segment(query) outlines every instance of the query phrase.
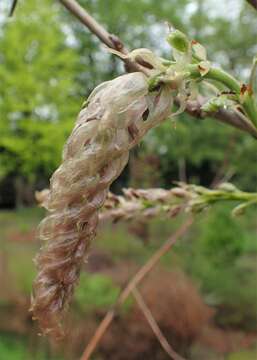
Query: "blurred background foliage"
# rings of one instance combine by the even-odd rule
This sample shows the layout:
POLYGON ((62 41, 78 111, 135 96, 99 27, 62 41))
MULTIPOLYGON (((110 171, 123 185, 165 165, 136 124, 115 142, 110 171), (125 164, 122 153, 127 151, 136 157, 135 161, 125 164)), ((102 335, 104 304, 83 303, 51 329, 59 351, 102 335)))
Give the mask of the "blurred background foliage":
MULTIPOLYGON (((95 86, 124 72, 121 62, 108 53, 95 37, 87 30, 56 1, 19 0, 13 19, 6 18, 10 1, 2 0, 0 4, 0 206, 2 210, 0 214, 0 359, 77 359, 106 310, 115 302, 119 288, 174 230, 181 220, 157 220, 149 223, 107 224, 99 231, 98 241, 82 276, 81 285, 75 296, 70 322, 73 330, 69 340, 61 350, 47 340, 38 338, 36 326, 32 324, 28 310, 31 285, 35 272, 31 259, 40 245, 34 240, 36 226, 44 212, 34 207, 34 191, 48 186, 49 178, 60 162, 62 147, 70 132, 82 103, 95 86)), ((163 258, 159 270, 144 283, 142 290, 165 334, 177 350, 190 359, 204 360, 208 359, 251 360, 255 359, 257 300, 257 280, 256 209, 250 210, 244 218, 234 220, 230 215, 230 206, 220 205, 197 217, 195 225, 187 236, 177 244, 174 251, 163 258), (172 323, 172 309, 178 314, 182 324, 177 320, 172 323)), ((172 53, 165 41, 167 21, 206 46, 209 58, 245 82, 248 78, 252 60, 257 50, 257 28, 256 13, 244 0, 161 0, 80 0, 81 4, 112 33, 117 34, 129 48, 148 47, 168 58, 172 53)), ((210 119, 194 119, 185 113, 151 132, 144 141, 131 155, 129 164, 113 188, 117 192, 124 186, 148 187, 153 186, 170 187, 173 181, 181 179, 209 186, 221 178, 231 178, 233 183, 244 190, 256 191, 257 176, 256 161, 256 141, 248 135, 210 119)), ((131 298, 102 342, 96 359, 128 359, 124 355, 129 354, 129 359, 167 359, 133 303, 131 298)))
MULTIPOLYGON (((2 14, 0 37, 0 129, 1 133, 0 148, 0 182, 0 205, 12 207, 32 202, 34 189, 45 187, 50 176, 59 163, 62 146, 71 129, 82 102, 96 85, 123 72, 123 65, 105 50, 91 34, 56 2, 50 1, 20 0, 13 19, 8 19, 2 14)), ((166 29, 165 20, 206 45, 210 59, 219 64, 243 80, 247 79, 253 55, 256 51, 257 23, 255 13, 245 1, 236 1, 220 2, 220 11, 217 3, 212 1, 146 1, 94 0, 81 2, 111 33, 117 33, 130 48, 143 47, 150 47, 160 54, 170 57, 170 49, 165 42, 166 29)), ((257 173, 254 163, 256 152, 255 141, 250 137, 211 119, 200 120, 192 119, 187 113, 176 118, 176 128, 169 122, 152 132, 141 147, 135 151, 139 157, 142 152, 144 157, 152 155, 160 161, 158 170, 162 184, 167 186, 179 177, 179 167, 183 164, 189 181, 199 182, 208 185, 223 163, 225 154, 227 166, 226 171, 233 174, 235 184, 247 190, 256 190, 257 173)), ((1 5, 3 14, 6 14, 8 1, 2 1, 1 5)), ((129 177, 123 176, 124 182, 129 177)))

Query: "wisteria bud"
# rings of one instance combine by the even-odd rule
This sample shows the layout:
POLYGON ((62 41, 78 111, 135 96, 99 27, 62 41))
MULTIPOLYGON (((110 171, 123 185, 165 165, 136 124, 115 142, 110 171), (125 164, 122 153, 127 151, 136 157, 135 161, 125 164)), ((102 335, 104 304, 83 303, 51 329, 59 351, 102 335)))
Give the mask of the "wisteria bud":
POLYGON ((218 189, 228 192, 234 192, 238 190, 236 186, 231 183, 226 182, 221 184, 220 184, 218 188, 218 189))
POLYGON ((197 41, 193 40, 191 43, 192 45, 192 49, 193 55, 196 60, 202 61, 206 61, 207 57, 206 48, 197 41))
POLYGON ((225 109, 229 108, 234 105, 234 102, 227 97, 227 95, 223 95, 216 97, 212 98, 209 100, 203 105, 202 105, 201 109, 206 112, 215 112, 219 110, 221 108, 225 108, 225 109))
POLYGON ((171 189, 172 196, 173 195, 177 197, 183 198, 188 197, 189 194, 188 193, 186 190, 180 187, 175 187, 171 189))
POLYGON ((247 206, 248 206, 247 202, 246 204, 241 204, 235 207, 232 211, 232 215, 236 217, 244 214, 245 211, 247 206))
POLYGON ((167 40, 170 45, 175 49, 179 51, 184 53, 188 51, 189 49, 190 44, 188 39, 186 35, 182 32, 178 30, 174 30, 167 36, 167 40))
MULTIPOLYGON (((75 286, 78 282, 81 268, 87 257, 89 247, 96 234, 99 210, 103 205, 106 199, 110 185, 120 174, 127 163, 130 149, 139 143, 147 131, 160 123, 168 117, 171 111, 172 99, 169 89, 165 84, 154 93, 149 93, 148 78, 142 73, 138 72, 124 75, 100 85, 89 96, 86 106, 81 110, 74 128, 64 148, 62 163, 52 176, 50 183, 50 189, 37 194, 37 198, 48 211, 48 215, 41 223, 39 227, 39 238, 45 242, 36 258, 38 274, 34 282, 31 308, 34 319, 38 320, 42 333, 50 333, 57 337, 63 337, 62 317, 72 298, 75 286)), ((125 216, 121 212, 118 216, 125 216)))

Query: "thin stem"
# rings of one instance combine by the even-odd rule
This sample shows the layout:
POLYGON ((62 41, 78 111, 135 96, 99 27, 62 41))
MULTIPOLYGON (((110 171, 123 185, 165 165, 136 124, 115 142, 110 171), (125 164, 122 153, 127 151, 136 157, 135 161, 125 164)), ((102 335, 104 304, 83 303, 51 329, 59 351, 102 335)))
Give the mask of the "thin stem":
MULTIPOLYGON (((116 50, 125 55, 127 55, 129 51, 128 50, 118 36, 110 33, 99 23, 75 0, 59 0, 60 3, 65 6, 67 10, 75 16, 84 25, 91 31, 91 33, 96 35, 100 41, 104 44, 109 48, 116 50)), ((133 71, 139 71, 144 72, 144 68, 128 59, 124 58, 125 59, 121 59, 125 64, 126 69, 128 72, 133 71)))
POLYGON ((16 8, 18 1, 19 0, 13 0, 9 14, 9 16, 10 18, 13 14, 16 8))
POLYGON ((132 291, 132 293, 146 319, 162 347, 169 356, 171 359, 176 360, 185 360, 185 359, 175 352, 163 334, 157 323, 154 318, 150 310, 147 306, 138 290, 135 287, 132 291))
POLYGON ((238 94, 240 94, 240 83, 232 76, 226 72, 221 69, 213 68, 212 67, 208 73, 207 73, 205 77, 209 79, 215 80, 223 84, 233 91, 234 91, 238 94))
MULTIPOLYGON (((205 79, 208 79, 215 80, 222 83, 237 94, 240 94, 240 83, 232 76, 226 72, 221 69, 215 68, 211 68, 204 76, 205 79)), ((197 64, 191 64, 187 66, 187 70, 189 71, 192 78, 201 78, 202 76, 200 72, 199 65, 197 64)))
MULTIPOLYGON (((187 113, 196 118, 204 119, 208 115, 209 117, 236 128, 242 131, 246 132, 250 134, 257 139, 257 128, 253 125, 251 121, 242 121, 242 119, 237 112, 231 110, 227 110, 223 108, 218 109, 216 112, 204 112, 201 107, 206 101, 202 96, 198 96, 197 100, 191 101, 187 101, 186 108, 187 113)), ((179 100, 175 99, 175 104, 179 106, 179 100)))
MULTIPOLYGON (((241 86, 239 82, 232 76, 226 72, 221 69, 215 68, 211 68, 203 77, 200 72, 199 65, 195 64, 191 64, 187 66, 187 70, 189 71, 192 78, 197 78, 201 79, 202 77, 206 79, 214 80, 220 82, 232 91, 235 92, 238 97, 239 102, 240 101, 239 96, 240 96, 241 86)), ((242 105, 250 119, 255 126, 257 125, 257 112, 256 107, 253 96, 248 94, 245 99, 242 105)))
MULTIPOLYGON (((240 201, 242 202, 257 201, 257 193, 249 193, 240 191, 236 192, 227 192, 216 190, 210 190, 210 194, 206 193, 206 200, 209 202, 228 201, 240 201)), ((205 197, 205 195, 202 196, 205 197)))
POLYGON ((63 5, 83 23, 88 29, 98 37, 100 41, 104 43, 108 47, 116 49, 124 53, 124 47, 120 40, 115 36, 115 37, 108 33, 103 26, 100 25, 89 13, 74 0, 59 0, 63 5))
POLYGON ((80 360, 89 360, 91 356, 101 339, 113 320, 117 312, 117 310, 124 302, 127 299, 131 292, 155 266, 163 255, 169 251, 171 247, 175 244, 177 240, 185 234, 193 223, 193 218, 189 217, 175 233, 155 252, 145 265, 143 265, 133 277, 122 291, 119 296, 114 307, 110 310, 108 312, 100 324, 92 338, 85 349, 83 354, 80 360))
POLYGON ((223 108, 220 108, 219 110, 214 113, 210 113, 210 116, 217 120, 226 124, 230 124, 232 126, 250 134, 255 138, 257 138, 257 129, 252 123, 250 120, 246 121, 242 121, 242 117, 235 111, 230 111, 223 108))
POLYGON ((257 10, 257 0, 245 0, 256 10, 257 10))

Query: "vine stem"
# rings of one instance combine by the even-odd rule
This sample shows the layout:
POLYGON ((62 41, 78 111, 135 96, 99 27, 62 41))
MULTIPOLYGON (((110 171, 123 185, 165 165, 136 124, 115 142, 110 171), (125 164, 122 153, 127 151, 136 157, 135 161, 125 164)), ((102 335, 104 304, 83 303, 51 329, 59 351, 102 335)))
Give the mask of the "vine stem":
POLYGON ((94 335, 86 347, 82 356, 80 360, 89 360, 92 354, 106 331, 112 322, 116 314, 119 307, 121 306, 131 293, 132 291, 154 267, 158 262, 163 255, 169 251, 179 238, 186 234, 190 227, 193 223, 193 218, 189 217, 182 225, 152 256, 138 271, 132 278, 126 286, 121 292, 113 308, 109 310, 97 329, 94 335))

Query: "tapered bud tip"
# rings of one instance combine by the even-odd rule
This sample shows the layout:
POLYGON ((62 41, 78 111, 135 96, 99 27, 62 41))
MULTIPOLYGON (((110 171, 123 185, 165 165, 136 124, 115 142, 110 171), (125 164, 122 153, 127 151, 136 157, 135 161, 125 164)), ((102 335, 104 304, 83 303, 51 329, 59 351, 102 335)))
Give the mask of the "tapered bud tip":
POLYGON ((181 52, 187 52, 189 48, 189 41, 186 35, 182 32, 178 30, 174 30, 168 35, 167 40, 170 45, 177 50, 181 52))

